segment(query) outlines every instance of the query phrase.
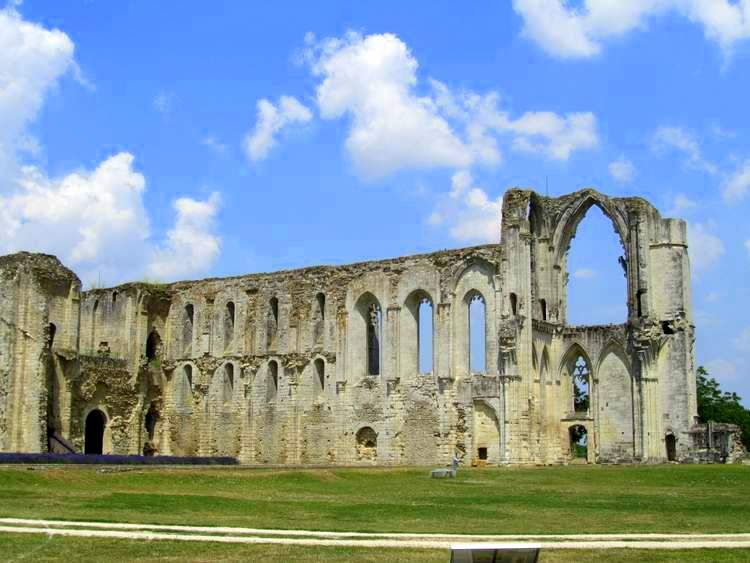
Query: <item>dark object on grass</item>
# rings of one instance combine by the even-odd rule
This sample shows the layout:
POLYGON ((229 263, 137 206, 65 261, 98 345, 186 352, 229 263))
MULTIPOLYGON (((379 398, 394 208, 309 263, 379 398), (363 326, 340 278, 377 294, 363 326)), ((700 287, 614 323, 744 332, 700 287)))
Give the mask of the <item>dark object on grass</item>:
POLYGON ((43 453, 0 453, 0 464, 55 464, 112 465, 238 465, 237 459, 230 457, 196 457, 160 456, 118 455, 95 455, 73 454, 43 453))

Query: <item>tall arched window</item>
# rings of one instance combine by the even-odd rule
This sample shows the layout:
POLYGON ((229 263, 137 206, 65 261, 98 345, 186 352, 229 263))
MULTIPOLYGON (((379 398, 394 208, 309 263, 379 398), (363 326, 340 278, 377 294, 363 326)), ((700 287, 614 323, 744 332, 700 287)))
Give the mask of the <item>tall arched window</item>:
POLYGON ((469 304, 469 367, 471 373, 486 373, 486 305, 483 296, 477 292, 470 295, 469 304))
POLYGON ((270 348, 275 347, 277 337, 279 322, 279 304, 278 300, 275 296, 270 299, 267 318, 267 346, 270 348))
POLYGON ((318 293, 315 298, 313 305, 313 313, 312 317, 313 327, 313 343, 319 346, 323 342, 325 319, 325 295, 321 293, 318 293))
POLYGON ((235 304, 229 300, 226 305, 224 313, 224 344, 225 348, 229 348, 233 342, 235 329, 235 304))
POLYGON ((540 305, 541 315, 543 321, 548 321, 547 303, 545 299, 541 299, 540 301, 540 305))
POLYGON ((323 393, 325 389, 325 362, 319 358, 314 361, 313 368, 314 368, 313 381, 316 396, 323 393))
POLYGON ((382 312, 378 304, 374 303, 368 308, 367 331, 367 371, 368 375, 380 375, 381 342, 382 336, 382 312))
POLYGON ((588 413, 590 405, 590 370, 587 360, 580 354, 573 365, 572 379, 574 412, 579 413, 588 413))
POLYGON ((433 372, 433 347, 434 343, 433 328, 433 308, 432 303, 426 296, 419 301, 418 316, 418 352, 419 374, 427 374, 433 372))
POLYGON ((187 304, 184 309, 183 326, 182 336, 183 344, 183 353, 188 356, 192 356, 192 349, 194 326, 194 306, 191 304, 187 304))
POLYGON ((595 325, 626 322, 628 315, 628 297, 623 244, 618 233, 613 229, 613 221, 609 219, 598 205, 594 204, 589 208, 570 234, 571 240, 568 253, 564 256, 563 271, 568 273, 569 279, 567 283, 563 282, 563 291, 568 292, 565 304, 567 325, 595 325))
POLYGON ((517 296, 516 294, 511 292, 509 296, 511 314, 513 317, 517 316, 518 312, 518 303, 517 296))
POLYGON ((223 382, 221 394, 221 402, 226 406, 230 405, 232 402, 234 386, 234 365, 228 362, 224 367, 223 382))
POLYGON ((276 398, 278 390, 278 365, 276 361, 272 360, 268 364, 266 380, 266 397, 268 401, 276 398))
POLYGON ((97 327, 99 304, 98 298, 94 303, 92 310, 91 333, 91 348, 93 352, 96 352, 98 344, 97 337, 97 327))
POLYGON ((56 333, 57 332, 57 328, 55 324, 53 323, 49 323, 48 333, 49 337, 49 346, 50 350, 53 347, 56 333))

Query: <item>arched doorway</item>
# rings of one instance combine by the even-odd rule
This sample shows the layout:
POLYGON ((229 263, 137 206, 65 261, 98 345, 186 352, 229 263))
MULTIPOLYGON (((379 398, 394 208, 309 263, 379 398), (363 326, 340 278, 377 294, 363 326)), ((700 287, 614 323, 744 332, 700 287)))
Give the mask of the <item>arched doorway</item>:
POLYGON ((85 444, 84 453, 87 454, 101 455, 103 452, 103 444, 104 432, 106 425, 106 417, 102 411, 95 409, 87 415, 85 423, 85 444))
POLYGON ((674 434, 670 433, 665 436, 666 451, 667 455, 667 460, 671 462, 677 460, 676 445, 676 438, 674 434))
POLYGON ((573 461, 577 461, 585 463, 588 459, 588 432, 584 425, 574 425, 569 428, 570 450, 571 458, 573 461))

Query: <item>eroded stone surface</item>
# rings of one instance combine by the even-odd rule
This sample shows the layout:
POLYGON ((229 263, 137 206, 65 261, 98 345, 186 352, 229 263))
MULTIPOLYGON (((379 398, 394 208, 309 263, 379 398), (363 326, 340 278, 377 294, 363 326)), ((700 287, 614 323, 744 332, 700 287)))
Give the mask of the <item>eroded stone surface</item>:
POLYGON ((590 189, 551 199, 527 190, 512 189, 505 194, 498 244, 379 261, 159 285, 138 283, 80 293, 80 280, 51 256, 23 253, 0 257, 0 451, 45 451, 48 429, 84 450, 87 416, 95 409, 105 414, 103 452, 236 456, 246 463, 333 464, 449 464, 457 452, 465 463, 565 463, 572 459, 571 428, 584 429, 588 436, 588 461, 666 461, 668 440, 677 458, 688 457, 696 409, 694 340, 685 221, 664 218, 641 198, 610 198, 590 189), (580 220, 592 205, 598 205, 613 223, 623 245, 622 262, 628 288, 628 319, 624 325, 573 327, 566 324, 567 251, 580 220), (482 302, 486 312, 484 369, 472 374, 469 368, 469 306, 482 302), (432 371, 421 373, 418 358, 419 314, 430 303, 433 321, 432 371), (590 392, 586 404, 574 399, 575 377, 588 378, 590 392))

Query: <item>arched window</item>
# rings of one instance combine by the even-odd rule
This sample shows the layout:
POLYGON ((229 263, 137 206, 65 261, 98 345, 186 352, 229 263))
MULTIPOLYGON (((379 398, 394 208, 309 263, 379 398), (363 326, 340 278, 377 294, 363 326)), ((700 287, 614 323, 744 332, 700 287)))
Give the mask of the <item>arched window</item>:
POLYGON ((56 325, 53 323, 49 323, 48 331, 49 339, 49 347, 50 349, 54 346, 54 341, 57 329, 56 325))
POLYGON ((325 362, 319 358, 314 361, 314 372, 313 379, 315 394, 318 395, 324 392, 325 388, 325 362))
POLYGON ((235 304, 229 300, 226 305, 224 313, 224 344, 225 348, 229 348, 233 342, 235 327, 235 304))
POLYGON ((184 365, 181 373, 177 374, 173 381, 172 400, 175 412, 182 414, 188 414, 192 412, 192 367, 189 365, 184 365))
POLYGON ((97 299, 94 303, 92 310, 91 333, 91 348, 94 353, 97 348, 98 343, 97 338, 97 324, 98 318, 99 300, 97 299))
POLYGON ((313 340, 314 344, 318 345, 322 344, 323 340, 325 323, 325 295, 321 293, 318 293, 315 298, 313 306, 313 313, 312 317, 313 325, 313 340))
POLYGON ((224 373, 221 397, 222 404, 226 406, 232 403, 234 384, 234 365, 228 362, 224 367, 224 373))
POLYGON ((541 316, 543 321, 547 321, 548 319, 547 307, 547 303, 545 299, 541 299, 540 302, 541 316))
POLYGON ((106 417, 102 411, 95 409, 87 415, 85 423, 85 436, 84 453, 87 454, 101 455, 103 452, 103 440, 106 423, 106 417))
POLYGON ((112 305, 113 307, 116 305, 118 296, 118 292, 117 291, 113 291, 112 294, 112 305))
POLYGON ((433 344, 434 340, 433 325, 433 308, 432 303, 428 298, 424 297, 419 301, 418 316, 418 352, 419 374, 428 374, 432 372, 433 368, 433 344))
POLYGON ((568 283, 563 285, 563 291, 567 291, 566 312, 566 322, 570 325, 597 325, 626 322, 628 316, 627 303, 627 279, 623 267, 626 263, 623 257, 624 250, 619 236, 613 228, 613 223, 604 213, 598 205, 592 205, 575 228, 572 241, 563 266, 569 277, 568 283))
POLYGON ((278 300, 275 296, 270 299, 269 304, 267 318, 267 346, 270 348, 275 347, 277 337, 279 322, 279 305, 278 300))
POLYGON ((511 314, 513 317, 517 316, 518 312, 517 294, 511 292, 509 295, 511 314))
POLYGON ((380 368, 382 329, 382 313, 379 305, 373 302, 368 309, 367 330, 367 375, 380 375, 380 368))
POLYGON ((574 412, 579 413, 588 413, 590 405, 590 370, 587 360, 580 354, 574 363, 572 375, 574 412))
POLYGON ((191 356, 192 354, 192 350, 194 326, 194 306, 191 304, 187 304, 184 309, 182 337, 183 345, 183 351, 184 355, 191 356))
POLYGON ((272 360, 268 364, 266 380, 266 396, 267 400, 272 400, 276 398, 278 391, 278 365, 276 361, 272 360))
POLYGON ((486 373, 486 305, 483 296, 475 291, 470 297, 469 304, 469 368, 471 373, 486 373))
POLYGON ((153 441, 159 416, 156 406, 152 403, 149 408, 146 414, 144 424, 146 431, 148 440, 153 441))

